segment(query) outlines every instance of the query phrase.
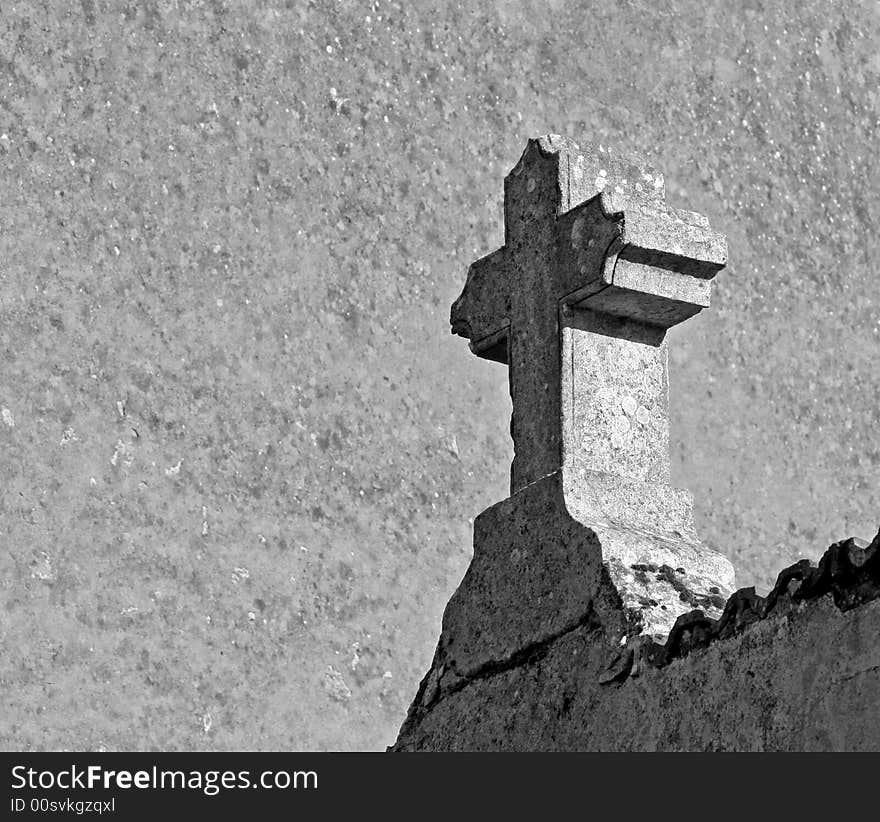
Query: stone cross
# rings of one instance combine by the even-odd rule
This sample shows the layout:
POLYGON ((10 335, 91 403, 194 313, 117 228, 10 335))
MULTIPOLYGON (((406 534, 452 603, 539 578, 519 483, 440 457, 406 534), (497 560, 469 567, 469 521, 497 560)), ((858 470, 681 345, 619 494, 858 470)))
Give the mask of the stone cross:
POLYGON ((669 483, 669 441, 666 330, 709 306, 710 281, 726 263, 726 238, 711 230, 704 216, 667 206, 663 176, 642 162, 617 156, 602 147, 581 149, 568 139, 550 136, 529 141, 520 161, 505 180, 505 246, 470 265, 464 291, 451 308, 452 331, 469 339, 471 350, 479 356, 507 364, 513 407, 511 430, 516 452, 511 469, 511 494, 559 469, 617 476, 636 483, 669 483))

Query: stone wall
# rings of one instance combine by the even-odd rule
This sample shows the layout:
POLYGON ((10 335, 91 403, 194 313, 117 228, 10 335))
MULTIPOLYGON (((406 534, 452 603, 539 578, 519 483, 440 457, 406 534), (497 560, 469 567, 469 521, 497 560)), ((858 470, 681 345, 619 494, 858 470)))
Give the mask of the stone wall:
POLYGON ((736 592, 719 620, 707 619, 700 610, 682 616, 664 644, 630 636, 632 628, 608 578, 578 621, 539 642, 525 644, 490 664, 473 667, 467 677, 450 677, 444 665, 450 640, 461 635, 458 627, 442 636, 433 668, 425 679, 393 751, 484 750, 598 750, 613 751, 678 750, 796 751, 880 749, 880 601, 880 535, 864 550, 850 540, 830 547, 817 567, 805 561, 783 571, 767 598, 756 597, 753 589, 736 592))

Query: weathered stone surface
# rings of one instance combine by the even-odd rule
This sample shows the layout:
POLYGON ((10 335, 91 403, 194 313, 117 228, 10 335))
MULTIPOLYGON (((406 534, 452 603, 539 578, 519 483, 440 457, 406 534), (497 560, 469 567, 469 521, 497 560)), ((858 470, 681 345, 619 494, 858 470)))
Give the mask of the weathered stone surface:
POLYGON ((604 525, 651 531, 671 539, 680 538, 690 541, 697 541, 692 512, 693 504, 691 494, 685 490, 672 488, 661 483, 639 480, 620 475, 590 470, 580 461, 565 466, 563 493, 568 513, 578 521, 589 521, 604 525))
POLYGON ((728 566, 722 556, 708 551, 694 539, 682 539, 644 527, 574 516, 565 508, 560 471, 534 483, 479 515, 474 522, 474 559, 445 610, 435 665, 466 678, 487 665, 497 665, 525 649, 580 624, 594 610, 597 597, 609 597, 625 612, 630 635, 645 631, 661 643, 679 616, 699 607, 717 618, 734 582, 728 566))
MULTIPOLYGON (((612 157, 602 148, 587 146, 582 150, 572 140, 553 135, 530 140, 520 160, 505 180, 505 246, 471 265, 463 292, 451 307, 451 330, 468 338, 475 354, 509 364, 510 390, 514 406, 511 427, 515 450, 510 485, 513 492, 560 467, 563 454, 583 453, 588 462, 593 455, 583 441, 583 428, 593 428, 598 414, 576 412, 584 404, 583 393, 603 388, 596 372, 607 375, 605 382, 628 388, 615 369, 630 369, 643 386, 611 399, 612 403, 638 401, 630 416, 640 412, 638 426, 649 424, 652 407, 642 408, 637 397, 647 392, 651 404, 663 403, 653 423, 659 434, 654 453, 645 461, 648 469, 668 479, 668 410, 666 406, 666 353, 662 346, 662 330, 689 318, 709 304, 709 280, 726 263, 726 241, 702 216, 667 208, 661 177, 641 159, 612 157), (605 351, 612 343, 593 339, 596 334, 622 341, 614 351, 605 351), (658 367, 646 367, 640 358, 654 358, 658 367), (560 326, 565 329, 560 370, 560 326), (575 380, 575 370, 586 371, 586 380, 575 380)), ((618 449, 630 424, 607 408, 599 411, 602 424, 588 440, 618 449)), ((591 466, 601 470, 605 460, 591 466)))
MULTIPOLYGON (((531 140, 505 183, 505 247, 471 265, 463 292, 451 308, 452 331, 468 338, 475 354, 508 364, 513 411, 511 426, 515 452, 511 473, 512 504, 503 509, 511 522, 528 516, 525 490, 541 482, 560 493, 555 515, 541 522, 548 531, 542 541, 555 549, 566 540, 552 530, 567 527, 571 517, 598 541, 606 572, 637 628, 662 641, 681 613, 699 603, 714 615, 734 587, 733 570, 726 559, 701 544, 694 533, 690 495, 670 487, 668 384, 665 330, 708 305, 708 281, 726 262, 726 241, 699 215, 667 208, 660 175, 640 160, 614 157, 603 148, 585 147, 582 151, 572 140, 551 136, 531 140), (655 573, 664 566, 683 570, 675 574, 655 573)), ((465 600, 476 613, 483 591, 469 571, 446 613, 441 648, 458 639, 455 626, 478 618, 453 619, 465 600)), ((499 577, 504 598, 488 597, 499 607, 509 599, 523 602, 526 621, 535 602, 507 581, 503 563, 490 572, 499 577)), ((507 521, 492 536, 507 541, 504 551, 533 550, 523 533, 507 521)), ((476 530, 474 565, 487 562, 482 530, 476 530)), ((584 567, 589 581, 581 593, 589 598, 600 581, 584 567)), ((535 631, 547 633, 536 611, 535 631)))
POLYGON ((601 547, 595 532, 568 516, 564 505, 559 471, 534 483, 479 515, 474 522, 474 559, 445 611, 439 648, 442 663, 464 677, 488 663, 497 662, 578 622, 589 612, 598 590, 602 560, 601 547))
MULTIPOLYGON (((712 596, 704 596, 681 584, 682 600, 696 606, 695 610, 679 615, 668 632, 668 637, 641 635, 629 639, 623 652, 616 657, 603 677, 603 682, 619 679, 627 674, 629 665, 638 670, 634 659, 641 653, 645 664, 661 666, 717 639, 726 639, 744 630, 754 623, 769 616, 783 615, 797 609, 801 604, 829 595, 840 610, 846 611, 880 597, 880 531, 870 545, 859 538, 851 538, 832 545, 824 554, 817 566, 805 559, 779 572, 776 584, 766 598, 757 596, 753 587, 738 590, 725 602, 717 589, 712 590, 712 596), (719 608, 724 608, 717 619, 719 608)), ((656 579, 664 579, 676 585, 678 575, 685 576, 684 568, 629 565, 636 572, 659 571, 656 579)), ((617 589, 626 591, 626 587, 616 583, 617 589)))
POLYGON ((619 477, 617 488, 607 487, 605 499, 624 499, 640 490, 644 507, 628 509, 623 519, 615 520, 614 512, 592 508, 584 501, 574 517, 566 505, 562 471, 546 476, 482 513, 474 522, 474 559, 446 608, 434 660, 410 712, 418 716, 435 701, 473 678, 520 663, 559 637, 599 618, 616 622, 623 636, 649 638, 662 644, 678 618, 700 607, 707 618, 719 617, 733 586, 732 570, 725 558, 701 545, 685 522, 691 504, 663 506, 668 500, 661 488, 638 482, 621 495, 619 477), (668 530, 673 525, 684 529, 682 533, 668 530))
MULTIPOLYGON (((728 688, 756 676, 740 657, 745 636, 758 636, 756 653, 763 665, 788 664, 797 641, 785 647, 763 632, 768 620, 789 619, 823 597, 844 611, 880 597, 880 535, 867 547, 852 540, 832 546, 816 568, 806 559, 783 571, 766 601, 749 588, 734 593, 731 563, 699 542, 694 529, 690 495, 669 488, 667 352, 663 340, 666 327, 700 310, 705 293, 688 284, 711 276, 726 262, 726 245, 698 215, 666 214, 659 189, 640 198, 618 185, 581 205, 571 203, 571 169, 589 163, 572 159, 577 149, 570 141, 533 140, 505 184, 506 246, 495 258, 504 264, 472 268, 463 294, 452 308, 453 332, 469 335, 482 312, 481 299, 498 311, 494 289, 509 287, 510 313, 492 333, 492 345, 506 345, 513 402, 513 435, 520 468, 514 459, 511 497, 480 515, 474 527, 474 561, 446 609, 437 650, 400 733, 395 750, 727 748, 766 746, 771 735, 762 708, 728 688), (724 721, 745 714, 745 727, 734 726, 708 741, 702 701, 724 721), (618 258, 634 246, 631 282, 645 291, 614 289, 618 258), (726 705, 692 692, 718 679, 713 664, 725 668, 726 705), (610 242, 595 203, 607 217, 606 199, 613 197, 625 221, 610 242), (573 258, 586 281, 576 291, 558 291, 573 258), (571 225, 552 219, 562 204, 582 213, 571 225), (607 245, 598 257, 584 254, 597 234, 607 245), (571 243, 564 254, 555 255, 556 231, 571 243), (631 244, 623 242, 628 211, 638 214, 629 224, 631 244), (553 704, 559 709, 555 717, 538 715, 553 704), (492 276, 492 291, 479 284, 483 275, 492 276), (536 478, 530 473, 551 466, 556 470, 536 478), (639 699, 651 714, 630 710, 639 699)), ((770 693, 785 715, 797 716, 799 691, 778 680, 770 693)), ((880 724, 867 735, 821 741, 820 747, 860 747, 880 743, 880 724)), ((877 693, 880 679, 859 646, 850 656, 877 693)), ((868 707, 858 695, 845 708, 850 727, 868 707)), ((865 634, 857 620, 835 625, 841 637, 865 634)), ((816 672, 798 660, 794 666, 811 681, 804 688, 810 695, 816 672)))
POLYGON ((773 595, 764 602, 748 589, 734 594, 718 623, 699 609, 680 616, 664 646, 644 636, 627 638, 625 622, 600 599, 588 620, 533 650, 532 655, 457 683, 452 691, 435 690, 424 708, 415 703, 393 749, 406 750, 876 750, 880 745, 880 643, 880 574, 880 534, 868 549, 860 549, 850 540, 831 546, 817 567, 800 565, 782 572, 773 595))
POLYGON ((568 473, 580 477, 582 468, 611 475, 669 484, 669 442, 667 348, 659 329, 632 320, 586 310, 567 309, 561 316, 561 413, 563 450, 562 459, 568 473))

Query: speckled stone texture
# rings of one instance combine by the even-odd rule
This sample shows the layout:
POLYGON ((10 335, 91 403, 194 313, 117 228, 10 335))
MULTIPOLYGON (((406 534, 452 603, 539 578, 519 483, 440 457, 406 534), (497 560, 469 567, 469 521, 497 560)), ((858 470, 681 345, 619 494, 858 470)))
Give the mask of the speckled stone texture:
POLYGON ((392 741, 431 658, 443 608, 470 561, 471 517, 508 494, 509 410, 504 367, 469 356, 447 330, 448 309, 470 261, 502 244, 500 179, 530 136, 558 132, 644 155, 664 170, 668 200, 703 213, 729 238, 730 264, 713 292, 712 312, 670 332, 672 483, 695 491, 697 530, 735 559, 740 583, 770 587, 776 569, 847 534, 873 535, 878 508, 876 415, 879 375, 877 153, 880 17, 873 2, 514 3, 172 2, 55 4, 4 0, 0 4, 0 534, 0 744, 3 748, 380 749, 392 741))

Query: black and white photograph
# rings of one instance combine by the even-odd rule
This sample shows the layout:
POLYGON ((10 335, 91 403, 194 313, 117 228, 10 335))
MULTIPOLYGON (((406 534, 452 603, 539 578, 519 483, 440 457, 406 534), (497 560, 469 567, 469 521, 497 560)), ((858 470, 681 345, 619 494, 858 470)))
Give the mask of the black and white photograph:
POLYGON ((0 743, 9 817, 105 814, 124 820, 154 801, 169 814, 189 791, 213 808, 297 807, 306 793, 345 794, 345 767, 387 775, 386 793, 418 771, 426 792, 443 784, 442 762, 470 771, 500 752, 644 753, 691 752, 694 766, 717 769, 715 754, 880 751, 880 2, 862 0, 0 0, 0 743), (395 755, 427 752, 480 753, 466 760, 395 755))

